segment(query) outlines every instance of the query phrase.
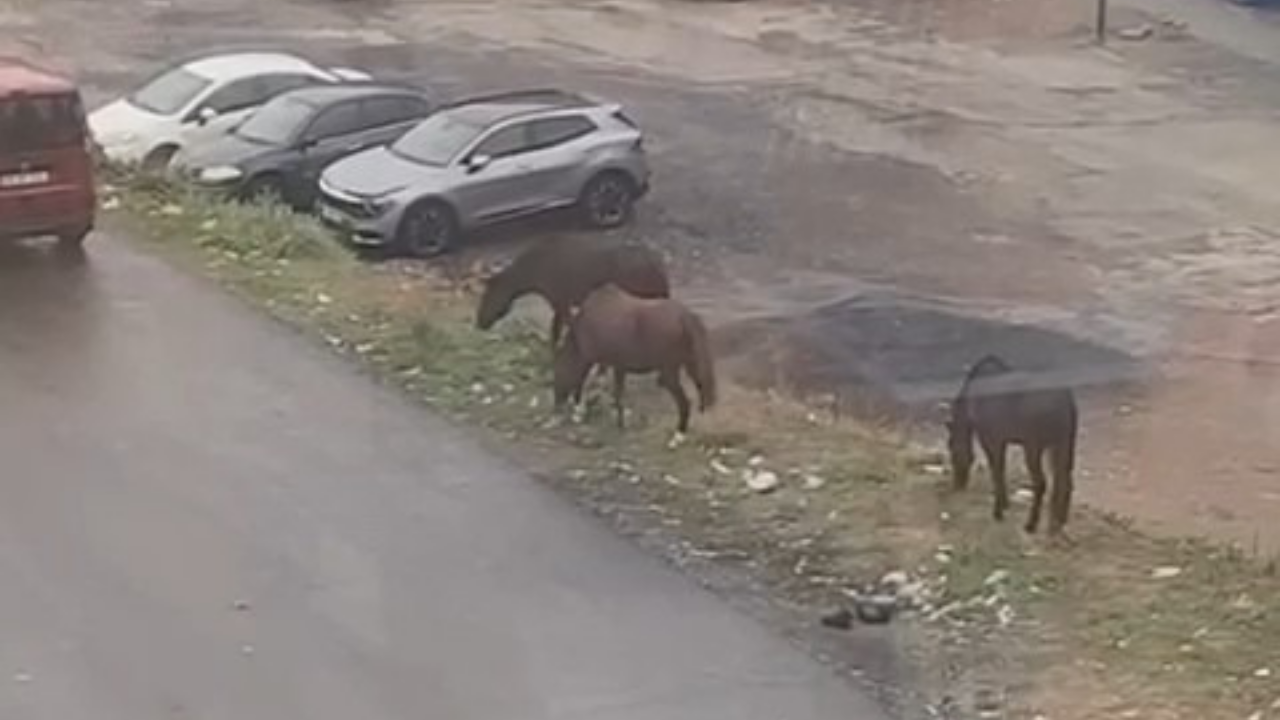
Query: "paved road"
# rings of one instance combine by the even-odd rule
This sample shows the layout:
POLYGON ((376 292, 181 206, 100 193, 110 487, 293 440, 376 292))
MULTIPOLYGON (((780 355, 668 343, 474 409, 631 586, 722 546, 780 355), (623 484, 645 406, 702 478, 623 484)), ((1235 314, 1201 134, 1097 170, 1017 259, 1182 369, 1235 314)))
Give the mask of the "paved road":
POLYGON ((0 617, 0 716, 12 720, 194 718, 298 720, 611 718, 732 719, 881 718, 877 710, 823 668, 483 450, 454 428, 399 399, 300 338, 200 283, 100 236, 84 264, 25 249, 0 253, 0 617))

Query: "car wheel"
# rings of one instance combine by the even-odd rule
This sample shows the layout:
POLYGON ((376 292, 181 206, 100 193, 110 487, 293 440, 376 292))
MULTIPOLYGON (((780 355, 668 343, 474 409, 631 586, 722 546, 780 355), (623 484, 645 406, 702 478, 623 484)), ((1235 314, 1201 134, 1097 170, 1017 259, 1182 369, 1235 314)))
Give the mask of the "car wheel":
POLYGON ((70 251, 77 251, 83 248, 84 243, 91 229, 86 227, 78 228, 66 229, 58 233, 57 238, 57 245, 59 249, 70 251))
POLYGON ((452 209, 446 204, 436 201, 427 201, 415 205, 408 209, 401 221, 397 234, 397 246, 400 251, 411 256, 422 258, 432 257, 448 251, 455 245, 459 231, 457 219, 452 209))
POLYGON ((282 178, 274 175, 262 175, 251 178, 246 184, 241 192, 241 197, 246 201, 261 204, 283 204, 285 197, 282 178))
POLYGON ((625 224, 632 216, 636 195, 634 183, 624 174, 617 172, 607 172, 593 178, 584 188, 581 199, 581 208, 587 222, 598 228, 614 228, 625 224))
POLYGON ((177 146, 166 145, 154 149, 147 154, 142 161, 141 168, 144 172, 159 173, 165 171, 178 150, 177 146))

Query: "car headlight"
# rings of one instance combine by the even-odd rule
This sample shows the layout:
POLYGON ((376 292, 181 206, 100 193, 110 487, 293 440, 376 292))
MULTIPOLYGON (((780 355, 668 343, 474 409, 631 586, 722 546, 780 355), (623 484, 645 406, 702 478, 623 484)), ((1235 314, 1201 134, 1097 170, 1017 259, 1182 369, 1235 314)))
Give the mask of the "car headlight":
POLYGON ((392 202, 389 198, 383 196, 376 198, 370 198, 364 199, 362 203, 365 210, 371 217, 378 216, 384 213, 391 206, 392 202))
POLYGON ((95 139, 102 145, 108 147, 116 147, 133 144, 139 139, 137 133, 126 131, 112 133, 104 133, 95 135, 95 139))
POLYGON ((199 182, 211 184, 220 184, 232 182, 238 180, 243 176, 243 172, 238 168, 230 166, 214 166, 200 169, 196 174, 196 177, 199 182))

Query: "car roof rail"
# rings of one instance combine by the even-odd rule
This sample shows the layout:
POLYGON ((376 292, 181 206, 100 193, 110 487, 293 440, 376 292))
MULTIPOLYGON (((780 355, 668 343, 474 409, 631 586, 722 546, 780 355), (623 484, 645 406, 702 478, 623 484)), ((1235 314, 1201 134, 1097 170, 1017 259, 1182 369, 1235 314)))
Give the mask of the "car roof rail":
POLYGON ((448 103, 445 107, 456 107, 487 102, 546 101, 550 104, 561 105, 571 105, 588 104, 587 100, 582 96, 557 88, 534 88, 528 89, 505 91, 463 97, 448 103))

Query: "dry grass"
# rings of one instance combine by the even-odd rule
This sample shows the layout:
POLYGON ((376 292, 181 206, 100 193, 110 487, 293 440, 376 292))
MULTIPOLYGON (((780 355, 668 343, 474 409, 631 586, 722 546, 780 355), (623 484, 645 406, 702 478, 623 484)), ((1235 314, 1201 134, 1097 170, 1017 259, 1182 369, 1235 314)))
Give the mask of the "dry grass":
POLYGON ((139 228, 150 246, 189 268, 208 273, 247 298, 331 344, 434 408, 488 432, 489 439, 526 460, 548 482, 639 533, 661 535, 674 562, 711 562, 747 573, 792 612, 812 619, 856 586, 893 569, 905 569, 928 585, 928 608, 899 625, 896 637, 912 660, 926 701, 969 706, 981 690, 1003 695, 1006 717, 1099 718, 1244 718, 1280 699, 1280 688, 1264 669, 1280 674, 1280 583, 1274 568, 1200 542, 1153 539, 1097 512, 1081 511, 1073 521, 1074 545, 1054 546, 989 521, 989 497, 980 489, 958 498, 947 491, 934 458, 888 431, 839 420, 777 395, 727 386, 718 411, 695 419, 695 432, 680 446, 669 444, 674 420, 667 399, 644 380, 633 381, 630 426, 620 433, 598 392, 579 423, 549 414, 543 329, 509 321, 499 332, 484 334, 472 330, 470 289, 418 266, 369 266, 352 260, 309 220, 278 210, 228 205, 121 176, 119 217, 139 228), (782 479, 776 491, 760 495, 746 488, 741 475, 753 458, 782 479), (1180 568, 1178 577, 1156 579, 1151 572, 1164 566, 1180 568))

